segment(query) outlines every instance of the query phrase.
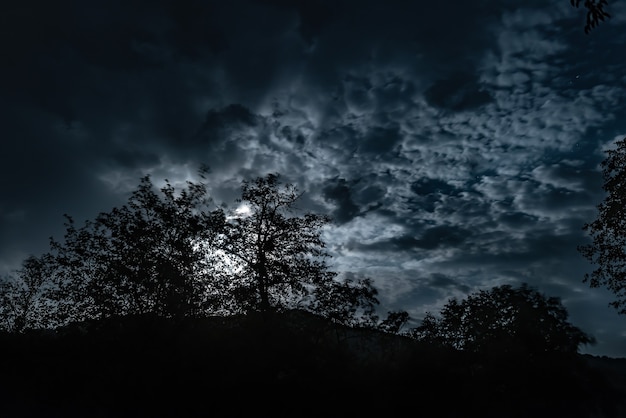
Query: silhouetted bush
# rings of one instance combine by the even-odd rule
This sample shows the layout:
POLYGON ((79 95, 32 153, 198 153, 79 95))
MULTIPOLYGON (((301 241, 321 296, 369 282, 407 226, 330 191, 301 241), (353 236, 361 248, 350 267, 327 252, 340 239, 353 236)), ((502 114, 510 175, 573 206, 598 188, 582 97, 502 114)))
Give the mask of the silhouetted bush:
POLYGON ((438 316, 427 314, 421 325, 411 331, 412 336, 420 340, 465 351, 505 357, 536 356, 541 354, 558 353, 562 355, 576 353, 580 345, 594 342, 593 338, 568 322, 568 314, 558 298, 545 296, 523 283, 518 289, 508 285, 495 287, 489 290, 482 290, 470 295, 460 302, 454 298, 447 302, 438 316))

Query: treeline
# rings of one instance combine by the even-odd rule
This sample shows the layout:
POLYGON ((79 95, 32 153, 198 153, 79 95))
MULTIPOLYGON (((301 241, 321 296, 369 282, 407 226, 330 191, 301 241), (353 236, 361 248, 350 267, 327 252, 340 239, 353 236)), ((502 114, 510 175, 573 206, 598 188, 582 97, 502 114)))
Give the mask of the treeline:
POLYGON ((0 285, 0 328, 10 332, 58 327, 72 323, 118 316, 153 314, 168 318, 202 317, 209 315, 230 315, 251 312, 268 312, 296 308, 313 312, 342 324, 378 324, 387 329, 398 329, 408 316, 397 312, 381 323, 375 313, 377 292, 368 279, 337 280, 337 274, 329 270, 326 261, 328 254, 321 236, 322 230, 331 220, 325 216, 311 213, 297 214, 296 204, 301 194, 293 185, 280 183, 277 175, 271 174, 251 182, 243 181, 237 209, 228 211, 213 205, 203 182, 187 182, 185 189, 177 190, 168 182, 158 191, 149 177, 144 177, 125 205, 100 214, 79 228, 67 214, 64 240, 51 239, 49 253, 28 258, 13 276, 4 278, 0 285))
POLYGON ((378 316, 377 290, 368 278, 349 279, 329 270, 322 230, 331 222, 327 216, 298 212, 296 205, 302 193, 273 174, 242 183, 240 198, 232 211, 213 204, 203 182, 190 182, 180 191, 167 182, 160 190, 145 176, 125 204, 77 226, 68 215, 63 240, 51 239, 49 252, 25 259, 20 270, 0 281, 0 342, 5 354, 0 360, 5 379, 0 381, 0 415, 12 417, 49 416, 361 416, 373 413, 397 415, 406 411, 406 399, 417 399, 428 416, 572 416, 617 416, 625 410, 623 390, 586 366, 578 352, 581 345, 593 343, 592 337, 570 323, 560 299, 546 296, 529 286, 500 286, 472 293, 462 300, 450 299, 438 314, 428 313, 419 326, 407 330, 407 311, 388 312, 384 319, 378 316), (427 402, 448 395, 454 403, 433 405, 427 402), (228 402, 234 394, 245 397, 247 403, 228 402))
MULTIPOLYGON (((405 330, 409 315, 404 311, 389 312, 385 319, 379 318, 377 292, 369 279, 345 279, 329 269, 322 231, 331 221, 327 216, 311 213, 300 213, 296 206, 301 194, 294 185, 281 183, 277 174, 242 182, 240 197, 234 210, 227 210, 214 204, 209 197, 205 183, 188 181, 183 190, 177 190, 168 182, 159 190, 146 175, 124 205, 102 213, 79 228, 67 214, 64 240, 51 239, 49 252, 26 259, 19 271, 0 282, 0 328, 13 334, 36 329, 53 329, 70 324, 135 315, 153 315, 174 320, 212 316, 230 316, 256 312, 262 315, 296 309, 310 312, 338 324, 375 329, 403 335, 432 344, 465 351, 504 350, 577 353, 579 345, 593 343, 593 338, 569 323, 567 312, 557 298, 547 297, 526 285, 517 288, 502 286, 469 295, 465 301, 450 300, 438 316, 429 313, 418 327, 405 330)), ((200 170, 201 180, 206 180, 206 170, 200 170)))

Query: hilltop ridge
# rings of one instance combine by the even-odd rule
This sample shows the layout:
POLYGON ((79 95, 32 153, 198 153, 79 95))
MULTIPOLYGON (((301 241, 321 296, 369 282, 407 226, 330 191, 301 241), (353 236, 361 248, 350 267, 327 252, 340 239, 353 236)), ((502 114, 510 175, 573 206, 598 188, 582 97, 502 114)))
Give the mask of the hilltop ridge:
POLYGON ((453 350, 445 350, 402 336, 365 328, 356 328, 338 324, 304 311, 292 310, 281 313, 172 320, 149 315, 117 318, 73 324, 55 331, 33 331, 23 334, 3 334, 0 338, 5 351, 0 365, 3 369, 1 415, 8 418, 45 417, 206 417, 258 416, 287 417, 358 416, 375 413, 391 415, 410 409, 423 412, 432 417, 473 416, 492 417, 552 416, 585 417, 617 417, 626 412, 626 360, 593 357, 589 355, 535 357, 531 358, 487 358, 453 350))

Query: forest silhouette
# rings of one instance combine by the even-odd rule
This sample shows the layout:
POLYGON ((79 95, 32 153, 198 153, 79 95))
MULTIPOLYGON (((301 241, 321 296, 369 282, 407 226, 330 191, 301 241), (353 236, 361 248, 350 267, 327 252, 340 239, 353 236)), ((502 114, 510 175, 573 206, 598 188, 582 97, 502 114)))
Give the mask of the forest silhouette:
POLYGON ((1 281, 0 314, 3 380, 0 389, 0 416, 7 417, 190 417, 265 416, 269 417, 396 416, 409 410, 431 417, 479 416, 484 417, 616 417, 626 415, 626 361, 579 355, 580 346, 594 342, 592 337, 568 322, 568 314, 558 298, 547 297, 524 283, 521 287, 501 286, 471 294, 462 301, 451 299, 438 315, 428 314, 417 328, 406 329, 410 318, 406 311, 388 312, 385 318, 378 317, 379 301, 372 280, 339 275, 329 269, 322 230, 332 222, 328 216, 297 211, 301 193, 292 184, 282 184, 276 173, 242 182, 241 197, 232 211, 213 204, 204 182, 190 182, 180 191, 168 182, 158 190, 149 177, 144 177, 125 205, 102 213, 79 228, 68 215, 63 241, 51 240, 48 253, 27 258, 19 271, 1 281))

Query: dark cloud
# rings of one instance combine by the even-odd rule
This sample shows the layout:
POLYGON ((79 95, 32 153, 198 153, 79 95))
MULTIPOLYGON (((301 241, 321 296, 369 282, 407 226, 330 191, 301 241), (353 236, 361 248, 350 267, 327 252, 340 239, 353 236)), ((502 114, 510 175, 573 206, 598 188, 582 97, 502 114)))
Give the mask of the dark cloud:
POLYGON ((375 127, 367 132, 359 149, 365 154, 386 154, 392 152, 402 139, 402 135, 399 131, 398 127, 391 127, 387 128, 375 127))
POLYGON ((493 101, 491 94, 480 86, 475 76, 465 73, 456 73, 450 75, 448 78, 435 81, 425 92, 425 97, 431 104, 440 108, 452 111, 459 111, 472 110, 480 107, 493 101))
POLYGON ((537 217, 521 212, 506 212, 499 215, 497 219, 497 222, 509 228, 516 229, 521 229, 529 227, 535 225, 537 221, 537 217))
POLYGON ((432 194, 451 194, 459 192, 460 190, 444 181, 439 179, 426 178, 422 178, 417 180, 411 184, 411 190, 415 193, 421 196, 426 196, 432 194))
POLYGON ((218 141, 228 139, 231 134, 239 129, 246 128, 253 128, 259 125, 259 118, 255 115, 246 107, 238 104, 232 104, 221 109, 212 109, 208 112, 204 122, 199 131, 196 137, 202 141, 218 141))
POLYGON ((428 281, 428 285, 437 288, 442 288, 446 289, 453 288, 465 293, 469 293, 471 289, 470 287, 464 284, 457 281, 450 277, 440 273, 434 273, 429 277, 428 281))
POLYGON ((364 178, 358 180, 352 192, 354 200, 360 205, 366 208, 365 211, 377 209, 385 206, 383 201, 387 192, 383 185, 369 183, 367 177, 364 178))
POLYGON ((354 202, 351 195, 351 190, 346 180, 344 179, 335 179, 323 189, 324 198, 331 201, 336 205, 336 209, 331 214, 333 221, 340 224, 348 222, 358 215, 360 210, 358 206, 354 202))
POLYGON ((111 151, 110 156, 110 161, 112 166, 127 170, 131 170, 138 166, 149 167, 158 165, 160 162, 160 156, 152 150, 147 150, 140 147, 135 147, 131 146, 124 149, 120 148, 120 149, 111 151))
POLYGON ((352 241, 347 245, 352 249, 358 249, 363 251, 392 252, 403 252, 415 250, 432 250, 442 248, 449 248, 458 246, 464 242, 471 234, 471 232, 456 226, 440 225, 425 229, 419 236, 419 238, 411 234, 402 234, 398 236, 376 241, 372 243, 366 244, 352 241))
POLYGON ((288 0, 259 0, 260 3, 271 4, 288 10, 292 10, 298 14, 298 32, 308 44, 312 44, 323 30, 334 21, 341 18, 346 6, 344 1, 318 0, 314 1, 300 0, 296 1, 288 0))
POLYGON ((428 229, 423 233, 420 239, 415 242, 417 248, 432 249, 442 247, 451 247, 460 245, 471 235, 470 231, 457 226, 440 225, 428 229))

